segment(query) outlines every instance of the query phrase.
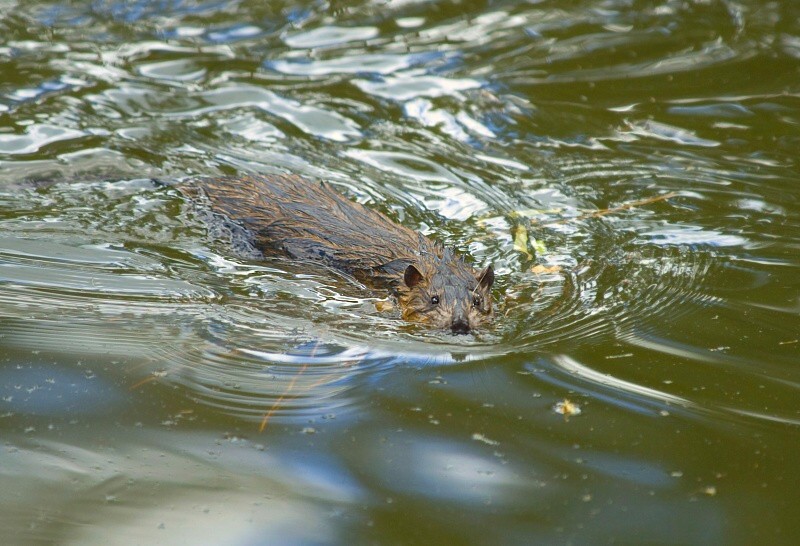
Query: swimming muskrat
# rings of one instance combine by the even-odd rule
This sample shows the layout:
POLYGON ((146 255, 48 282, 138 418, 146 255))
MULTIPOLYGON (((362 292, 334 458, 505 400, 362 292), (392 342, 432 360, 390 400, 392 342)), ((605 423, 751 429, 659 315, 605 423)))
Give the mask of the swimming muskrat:
POLYGON ((286 255, 293 259, 321 262, 351 274, 366 285, 388 289, 398 302, 404 319, 460 334, 468 333, 492 318, 492 299, 490 290, 494 280, 493 268, 489 266, 480 271, 475 270, 453 251, 404 226, 398 225, 382 214, 349 200, 324 183, 311 181, 296 175, 248 176, 192 179, 177 186, 185 195, 196 196, 199 190, 208 197, 212 210, 243 226, 252 234, 256 248, 267 255, 286 255))

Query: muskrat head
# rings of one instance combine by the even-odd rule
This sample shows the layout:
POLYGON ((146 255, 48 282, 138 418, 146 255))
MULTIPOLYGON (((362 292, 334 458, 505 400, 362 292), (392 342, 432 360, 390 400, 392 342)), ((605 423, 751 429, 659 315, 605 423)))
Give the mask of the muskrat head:
POLYGON ((492 300, 490 290, 494 280, 493 268, 489 266, 478 272, 459 259, 454 260, 440 260, 433 264, 408 265, 403 276, 404 290, 399 291, 399 300, 403 318, 409 321, 424 323, 433 328, 450 330, 455 334, 466 334, 492 318, 492 300))

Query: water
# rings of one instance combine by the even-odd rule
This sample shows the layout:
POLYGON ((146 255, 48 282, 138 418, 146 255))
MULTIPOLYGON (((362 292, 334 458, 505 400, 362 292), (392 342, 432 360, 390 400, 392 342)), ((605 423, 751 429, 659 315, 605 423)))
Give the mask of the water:
POLYGON ((6 543, 106 544, 110 536, 123 543, 358 544, 796 543, 800 372, 800 8, 792 1, 735 0, 488 3, 174 1, 0 2, 0 514, 6 543), (254 257, 204 209, 150 180, 251 172, 293 172, 329 181, 348 196, 468 253, 478 266, 495 265, 496 324, 475 336, 455 337, 410 326, 382 306, 387 297, 325 268, 254 257))

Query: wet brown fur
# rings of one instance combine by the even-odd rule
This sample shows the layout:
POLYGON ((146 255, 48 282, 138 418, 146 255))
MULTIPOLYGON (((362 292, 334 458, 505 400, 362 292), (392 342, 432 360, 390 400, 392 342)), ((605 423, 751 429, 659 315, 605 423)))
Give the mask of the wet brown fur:
POLYGON ((434 328, 447 328, 456 333, 468 333, 492 317, 491 286, 495 277, 491 265, 478 273, 453 251, 406 227, 396 224, 382 214, 347 199, 324 183, 314 182, 296 175, 271 175, 196 179, 179 185, 183 193, 196 197, 198 189, 208 197, 213 210, 240 224, 252 233, 256 247, 266 255, 286 255, 294 259, 319 261, 351 274, 370 286, 388 289, 397 299, 404 319, 429 325, 434 328))

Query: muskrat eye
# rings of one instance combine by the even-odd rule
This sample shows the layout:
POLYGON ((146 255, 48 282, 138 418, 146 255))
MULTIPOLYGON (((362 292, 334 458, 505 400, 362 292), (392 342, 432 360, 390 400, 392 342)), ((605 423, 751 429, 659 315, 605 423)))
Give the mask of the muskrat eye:
POLYGON ((479 308, 481 306, 482 300, 480 296, 474 296, 472 302, 473 307, 479 308))
POLYGON ((436 305, 439 304, 440 298, 439 300, 439 296, 432 296, 430 299, 430 301, 432 305, 436 305))

